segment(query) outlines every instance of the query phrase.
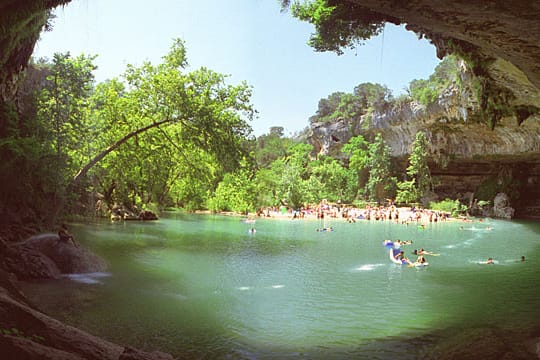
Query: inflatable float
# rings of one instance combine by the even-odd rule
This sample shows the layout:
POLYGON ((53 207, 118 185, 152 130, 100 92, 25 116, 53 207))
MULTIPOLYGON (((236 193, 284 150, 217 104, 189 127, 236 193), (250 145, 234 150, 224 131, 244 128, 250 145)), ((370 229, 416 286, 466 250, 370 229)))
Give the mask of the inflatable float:
POLYGON ((402 251, 399 249, 389 248, 389 257, 391 261, 395 264, 400 265, 406 265, 410 267, 424 267, 429 265, 429 263, 427 262, 419 263, 421 262, 416 262, 410 263, 404 260, 396 259, 395 256, 399 254, 402 251))
POLYGON ((395 256, 399 254, 402 251, 399 249, 390 248, 389 251, 389 257, 391 261, 395 264, 401 265, 406 264, 401 260, 395 258, 395 256))

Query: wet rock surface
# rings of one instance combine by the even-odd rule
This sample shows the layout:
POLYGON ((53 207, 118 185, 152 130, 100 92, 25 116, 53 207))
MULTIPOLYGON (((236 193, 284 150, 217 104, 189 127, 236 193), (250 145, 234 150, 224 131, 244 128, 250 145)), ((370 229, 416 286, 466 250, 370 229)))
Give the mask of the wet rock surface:
POLYGON ((73 244, 60 241, 57 234, 50 233, 37 235, 19 243, 6 245, 0 258, 0 267, 7 271, 15 274, 20 279, 41 279, 58 278, 61 274, 102 272, 106 270, 107 264, 103 259, 81 246, 74 246, 73 244))

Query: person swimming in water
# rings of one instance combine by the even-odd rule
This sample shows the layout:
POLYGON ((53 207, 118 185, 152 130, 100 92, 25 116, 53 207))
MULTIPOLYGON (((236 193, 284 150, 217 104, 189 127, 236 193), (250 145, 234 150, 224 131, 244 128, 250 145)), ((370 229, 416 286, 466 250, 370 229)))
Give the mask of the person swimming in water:
POLYGON ((414 264, 417 265, 423 265, 427 262, 426 261, 423 255, 419 255, 414 264))
POLYGON ((432 255, 436 256, 440 255, 429 251, 427 251, 422 248, 420 250, 416 250, 416 249, 413 251, 414 255, 432 255))
POLYGON ((317 228, 316 231, 321 232, 329 232, 334 231, 333 227, 326 227, 324 228, 317 228))

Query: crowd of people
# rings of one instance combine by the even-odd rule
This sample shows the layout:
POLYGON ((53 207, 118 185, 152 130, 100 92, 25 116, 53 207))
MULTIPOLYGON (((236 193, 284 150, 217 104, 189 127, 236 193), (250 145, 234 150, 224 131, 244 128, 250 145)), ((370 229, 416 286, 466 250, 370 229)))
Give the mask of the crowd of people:
MULTIPOLYGON (((412 223, 417 225, 419 229, 425 229, 429 223, 445 222, 451 220, 450 213, 442 211, 411 207, 396 207, 391 201, 386 205, 368 205, 364 208, 358 208, 337 203, 331 204, 324 200, 315 206, 307 206, 297 210, 293 210, 284 206, 277 208, 270 208, 260 209, 256 215, 260 217, 298 219, 343 219, 350 223, 356 222, 357 220, 378 221, 390 221, 394 223, 408 225, 412 223)), ((412 266, 427 265, 426 256, 439 256, 439 254, 428 251, 424 249, 413 250, 413 254, 417 257, 414 261, 408 258, 403 251, 397 252, 394 256, 396 262, 412 266)), ((473 220, 466 217, 461 217, 453 219, 464 223, 473 222, 473 220)), ((491 256, 485 261, 479 262, 485 264, 495 264, 496 262, 491 256)), ((324 231, 333 231, 333 227, 322 227, 315 230, 319 232, 324 231)), ((409 243, 396 240, 396 246, 406 245, 409 243)), ((484 230, 492 230, 493 228, 489 226, 484 230)), ((520 261, 526 261, 523 255, 520 261)), ((459 229, 464 230, 464 226, 459 229)))
POLYGON ((447 221, 450 219, 450 213, 439 211, 413 207, 409 208, 399 208, 392 204, 382 206, 376 205, 368 205, 364 208, 358 208, 351 206, 344 206, 340 204, 331 204, 323 200, 318 206, 307 206, 297 210, 284 207, 272 207, 261 209, 257 211, 257 216, 260 217, 300 219, 337 219, 341 218, 349 222, 355 222, 359 220, 390 221, 402 224, 418 223, 423 224, 447 221))

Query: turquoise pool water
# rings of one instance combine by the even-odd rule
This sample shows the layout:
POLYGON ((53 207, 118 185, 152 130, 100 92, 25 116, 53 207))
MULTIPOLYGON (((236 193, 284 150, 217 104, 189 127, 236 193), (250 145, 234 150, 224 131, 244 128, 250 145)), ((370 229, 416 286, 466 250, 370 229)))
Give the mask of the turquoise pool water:
POLYGON ((109 261, 109 273, 67 278, 62 280, 28 284, 25 290, 31 297, 37 298, 46 312, 64 321, 121 344, 127 344, 148 350, 161 350, 180 356, 208 359, 242 358, 253 359, 320 358, 329 359, 366 358, 375 359, 418 358, 425 346, 438 339, 445 330, 478 326, 532 327, 539 325, 540 283, 538 279, 540 248, 540 222, 531 222, 487 220, 483 222, 465 223, 454 222, 429 224, 426 229, 387 222, 361 221, 352 224, 339 220, 326 220, 324 226, 334 226, 335 232, 316 232, 322 224, 316 221, 257 219, 255 224, 245 224, 237 217, 169 213, 157 222, 144 222, 74 224, 72 228, 78 240, 109 261), (441 255, 427 257, 430 266, 416 269, 392 264, 382 240, 413 240, 413 245, 402 247, 411 258, 413 249, 425 248, 441 255), (489 256, 495 259, 496 265, 481 265, 489 256), (247 232, 252 225, 257 229, 255 235, 247 232), (526 262, 519 261, 523 254, 526 262))

